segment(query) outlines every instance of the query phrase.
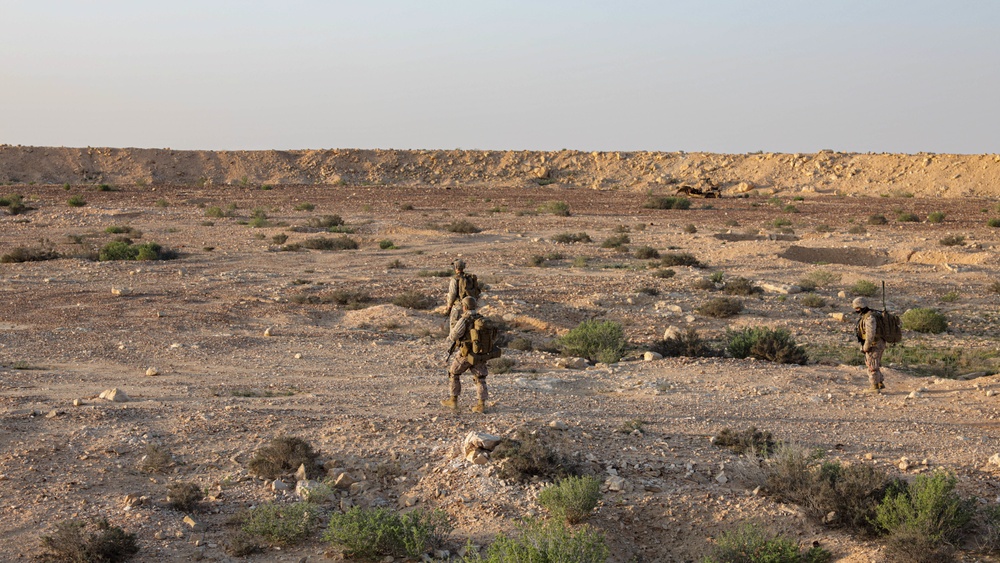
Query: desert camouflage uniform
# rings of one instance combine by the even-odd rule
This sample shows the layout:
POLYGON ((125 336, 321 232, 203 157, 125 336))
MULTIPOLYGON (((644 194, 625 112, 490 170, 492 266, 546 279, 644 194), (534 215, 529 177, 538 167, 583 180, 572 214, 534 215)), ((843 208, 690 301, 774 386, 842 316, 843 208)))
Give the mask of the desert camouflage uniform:
POLYGON ((859 321, 860 336, 862 340, 862 350, 865 355, 865 361, 870 383, 873 389, 880 389, 884 387, 882 374, 880 369, 882 356, 886 346, 886 342, 877 336, 876 320, 874 316, 875 311, 865 309, 859 321))
POLYGON ((488 392, 486 380, 488 374, 486 359, 478 357, 460 343, 464 340, 468 341, 468 330, 472 327, 471 312, 467 312, 461 316, 450 332, 449 337, 450 341, 459 343, 459 352, 454 359, 449 369, 450 383, 450 392, 452 397, 458 397, 461 392, 461 384, 460 375, 467 371, 471 371, 474 376, 478 402, 485 403, 488 399, 488 392))
POLYGON ((448 293, 447 302, 446 304, 450 311, 449 327, 453 329, 462 315, 462 309, 461 300, 462 296, 459 295, 459 283, 458 274, 451 277, 448 293))

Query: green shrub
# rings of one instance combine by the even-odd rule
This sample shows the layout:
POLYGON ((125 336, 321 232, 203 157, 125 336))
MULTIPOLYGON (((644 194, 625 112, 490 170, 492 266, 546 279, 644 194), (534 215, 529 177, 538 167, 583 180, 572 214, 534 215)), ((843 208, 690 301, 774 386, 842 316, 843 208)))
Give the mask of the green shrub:
POLYGON ((879 286, 874 282, 867 280, 859 280, 852 285, 849 289, 850 293, 857 296, 864 296, 869 297, 874 296, 878 292, 879 286))
POLYGON ((531 255, 527 260, 527 265, 533 267, 542 267, 545 262, 545 257, 541 255, 531 255))
POLYGON ((311 217, 306 221, 306 226, 310 228, 328 230, 332 228, 342 226, 345 224, 343 218, 338 215, 324 215, 319 217, 311 217))
POLYGON ((249 463, 248 470, 250 474, 264 478, 275 479, 284 474, 297 471, 300 466, 305 465, 307 478, 315 478, 321 476, 324 472, 317 460, 319 454, 315 452, 309 443, 297 437, 281 436, 271 440, 269 444, 259 449, 249 463))
POLYGON ((578 243, 587 243, 592 242, 591 236, 584 232, 580 232, 578 233, 561 233, 553 236, 551 240, 557 243, 567 244, 578 243))
POLYGON ((829 552, 819 547, 813 547, 804 553, 800 549, 797 542, 778 535, 769 534, 756 524, 746 523, 734 529, 720 534, 710 556, 705 559, 703 563, 825 563, 831 560, 832 556, 829 552))
POLYGON ((644 205, 645 208, 654 209, 678 209, 682 210, 691 208, 691 203, 690 199, 683 197, 674 197, 651 197, 644 205))
POLYGON ((643 246, 636 249, 634 254, 637 259, 656 259, 660 258, 659 252, 655 249, 649 246, 643 246))
POLYGON ((152 242, 135 245, 125 241, 112 241, 103 246, 98 253, 98 261, 104 261, 127 260, 169 260, 177 257, 176 252, 162 247, 159 244, 152 242))
POLYGON ((564 216, 562 217, 570 216, 570 209, 568 204, 563 201, 548 201, 538 207, 538 212, 549 213, 556 216, 564 216))
POLYGON ((657 278, 664 279, 668 279, 673 277, 677 274, 674 270, 667 268, 660 268, 652 271, 652 276, 657 278))
POLYGON ((315 209, 315 205, 311 203, 307 202, 302 202, 304 203, 297 204, 294 209, 298 211, 312 211, 315 209))
POLYGON ((587 267, 589 262, 589 258, 585 256, 577 256, 573 258, 571 263, 572 267, 577 268, 583 268, 587 267))
POLYGON ((716 289, 716 284, 709 278, 698 277, 692 281, 692 288, 698 290, 704 290, 708 291, 716 289))
POLYGON ((888 223, 888 221, 884 215, 880 214, 875 214, 868 217, 868 225, 884 225, 888 223))
POLYGON ((248 221, 248 225, 254 228, 262 228, 270 225, 266 211, 262 208, 255 208, 252 212, 251 219, 248 221))
POLYGON ((927 308, 916 308, 908 310, 901 316, 902 328, 917 332, 933 334, 941 333, 947 330, 948 325, 946 317, 935 309, 927 308))
POLYGON ((501 374, 510 372, 516 364, 516 361, 508 357, 502 357, 500 358, 494 358, 487 361, 489 369, 489 373, 494 374, 501 374))
POLYGON ((920 220, 918 216, 913 213, 901 211, 897 213, 896 218, 897 222, 919 222, 920 220))
POLYGON ((752 426, 743 432, 736 432, 729 428, 725 428, 716 435, 712 442, 715 446, 727 448, 740 455, 748 454, 763 457, 768 457, 777 445, 770 432, 759 431, 756 427, 752 426))
POLYGON ((783 207, 782 211, 788 213, 799 213, 799 211, 797 207, 791 204, 788 204, 783 207))
POLYGON ((271 243, 278 245, 282 245, 286 243, 288 239, 288 235, 282 233, 271 236, 271 243))
POLYGON ((518 428, 513 438, 503 438, 490 457, 497 462, 500 478, 528 482, 534 477, 545 479, 561 478, 574 474, 574 469, 570 461, 556 451, 551 445, 551 436, 547 429, 530 432, 524 428, 518 428))
POLYGON ((291 504, 265 503, 254 508, 241 515, 242 524, 240 529, 249 535, 262 538, 271 545, 278 546, 286 546, 295 544, 307 538, 318 523, 319 509, 313 504, 305 502, 296 502, 291 504))
POLYGON ((738 330, 727 329, 725 338, 727 343, 726 350, 732 357, 740 359, 750 357, 771 362, 803 365, 809 360, 804 349, 797 345, 789 332, 785 329, 773 329, 766 327, 746 327, 738 330))
POLYGON ((164 446, 150 443, 146 446, 144 455, 139 462, 139 470, 149 473, 162 473, 173 464, 173 457, 169 450, 164 446))
POLYGON ((743 304, 739 299, 722 297, 710 299, 695 310, 700 314, 716 318, 727 318, 739 314, 743 309, 743 304))
POLYGON ((118 526, 112 526, 105 520, 88 523, 77 520, 58 522, 54 534, 41 536, 41 543, 48 552, 42 556, 42 560, 71 562, 76 563, 114 563, 126 561, 139 552, 136 534, 126 532, 118 526))
POLYGON ((625 245, 629 244, 631 241, 628 235, 623 233, 621 234, 606 238, 601 244, 601 248, 621 248, 625 245))
POLYGON ((523 351, 533 351, 533 346, 532 342, 528 338, 522 337, 515 337, 505 346, 511 349, 523 351))
POLYGON ((689 328, 676 336, 663 339, 655 342, 650 346, 650 350, 660 354, 665 357, 711 357, 719 355, 711 349, 694 328, 689 328))
POLYGON ((318 237, 306 239, 300 243, 303 248, 318 250, 353 250, 359 247, 358 242, 348 236, 342 236, 338 237, 318 237))
POLYGON ((723 292, 729 295, 749 296, 762 291, 761 289, 757 287, 748 279, 741 277, 737 277, 731 279, 726 282, 723 288, 723 292))
POLYGON ((1000 228, 1000 218, 992 218, 987 221, 987 226, 993 228, 1000 228))
POLYGON ((449 232, 463 234, 472 234, 482 232, 479 228, 467 220, 458 220, 448 224, 444 229, 449 232))
POLYGON ((702 263, 692 255, 688 253, 665 253, 660 260, 660 265, 663 267, 676 267, 681 266, 702 267, 702 263))
POLYGON ((854 225, 848 229, 848 233, 856 235, 865 234, 867 231, 865 227, 861 225, 854 225))
POLYGON ((577 524, 587 519, 597 505, 601 498, 601 482, 590 476, 577 477, 573 476, 560 480, 555 484, 540 491, 537 502, 555 516, 563 519, 570 524, 577 524))
POLYGON ((945 246, 961 246, 965 245, 965 237, 962 235, 948 235, 939 240, 939 244, 945 246))
POLYGON ((392 240, 385 239, 379 241, 379 248, 383 250, 389 250, 398 248, 395 245, 392 240))
POLYGON ((67 204, 71 207, 81 207, 87 204, 86 200, 80 195, 74 195, 67 200, 67 204))
POLYGON ((812 293, 808 293, 803 296, 800 300, 803 306, 814 308, 820 308, 826 306, 826 300, 818 295, 812 293))
POLYGON ((416 274, 420 277, 451 277, 453 273, 452 270, 421 270, 416 274))
POLYGON ((961 295, 956 291, 949 291, 940 297, 941 302, 952 303, 958 301, 961 295))
POLYGON ((400 515, 387 508, 368 508, 352 507, 345 513, 335 513, 331 515, 330 522, 323 539, 342 548, 348 557, 371 559, 382 556, 418 558, 430 549, 439 546, 452 529, 447 514, 440 510, 429 511, 417 510, 400 515))
POLYGON ((690 234, 694 234, 698 232, 698 231, 697 227, 693 224, 687 224, 683 229, 684 232, 690 234))
POLYGON ((0 256, 0 263, 18 263, 53 260, 61 258, 61 255, 52 248, 46 245, 35 248, 16 247, 10 252, 0 256))
POLYGON ((217 206, 213 206, 206 208, 205 213, 204 213, 206 217, 221 218, 226 216, 223 211, 221 207, 217 206))
POLYGON ((941 223, 944 219, 946 215, 942 212, 930 212, 927 217, 927 222, 936 224, 941 223))
POLYGON ((435 302, 433 298, 416 290, 409 290, 393 298, 392 303, 397 306, 413 309, 422 310, 430 309, 434 306, 435 302))
POLYGON ((611 321, 588 320, 583 322, 558 339, 558 344, 566 354, 584 357, 590 360, 606 363, 615 363, 619 361, 624 353, 626 343, 622 326, 618 323, 611 321))
POLYGON ((771 226, 777 229, 781 229, 786 227, 790 227, 792 225, 792 221, 788 219, 784 218, 778 218, 771 221, 771 226))
POLYGON ((803 280, 800 280, 799 285, 804 288, 811 285, 813 289, 820 287, 826 287, 839 282, 842 277, 840 273, 822 269, 817 269, 808 273, 803 280))
POLYGON ((204 497, 204 493, 200 487, 194 483, 182 482, 176 482, 168 484, 167 502, 171 507, 182 511, 189 512, 196 508, 198 504, 204 497))
POLYGON ((18 215, 31 209, 23 203, 22 196, 17 194, 1 197, 0 198, 0 207, 6 207, 9 215, 18 215))
POLYGON ((930 554, 939 553, 962 537, 975 514, 974 499, 963 499, 954 490, 958 480, 949 473, 941 471, 932 474, 918 475, 912 484, 894 492, 889 492, 877 507, 874 522, 878 529, 887 535, 890 550, 923 560, 930 554))
POLYGON ((519 525, 519 534, 515 537, 497 536, 494 542, 488 547, 484 556, 470 549, 462 560, 463 563, 509 563, 513 562, 552 563, 560 562, 573 563, 605 563, 609 556, 609 550, 602 534, 584 526, 574 531, 561 520, 544 521, 530 518, 519 525))

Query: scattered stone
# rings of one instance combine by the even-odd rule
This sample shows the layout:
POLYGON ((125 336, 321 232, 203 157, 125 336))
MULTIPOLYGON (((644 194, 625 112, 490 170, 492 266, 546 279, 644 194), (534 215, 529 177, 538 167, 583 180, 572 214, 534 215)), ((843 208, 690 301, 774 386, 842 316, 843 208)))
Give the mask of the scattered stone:
POLYGON ((194 532, 200 532, 205 530, 205 525, 195 520, 189 515, 188 515, 183 518, 183 523, 190 527, 194 532))
POLYGON ((663 340, 675 339, 679 339, 682 335, 682 331, 678 327, 674 326, 669 326, 665 331, 663 335, 663 340))
POLYGON ((898 468, 902 471, 907 471, 911 465, 907 457, 902 457, 898 463, 898 468))
POLYGON ((908 398, 911 399, 916 399, 921 398, 924 396, 918 391, 913 391, 908 394, 908 398))
POLYGON ((271 483, 271 490, 275 492, 281 492, 290 490, 291 486, 287 483, 279 479, 277 479, 271 483))
POLYGON ((445 549, 436 549, 433 553, 435 559, 442 560, 446 561, 451 559, 451 554, 449 550, 445 549))
POLYGON ((845 322, 845 318, 846 318, 844 313, 836 312, 834 313, 830 313, 829 316, 834 320, 840 322, 845 322))
POLYGON ((589 366, 589 362, 585 358, 577 357, 571 358, 560 358, 556 360, 555 367, 569 369, 585 369, 589 366))
POLYGON ((349 489, 356 481, 346 472, 341 472, 337 477, 334 483, 334 487, 338 489, 345 490, 349 489))
POLYGON ((366 491, 370 488, 370 482, 366 480, 362 480, 351 484, 348 491, 352 494, 360 494, 366 491))
POLYGON ((643 356, 644 361, 652 361, 659 360, 663 358, 662 354, 656 352, 650 351, 646 351, 643 356))
POLYGON ((325 500, 330 491, 329 488, 323 487, 318 481, 312 480, 300 480, 296 482, 295 493, 299 498, 305 501, 321 502, 325 500))
POLYGON ((303 462, 299 467, 295 473, 295 477, 297 481, 304 481, 308 480, 307 471, 305 466, 303 462))
POLYGON ((1000 466, 1000 453, 996 453, 989 458, 989 463, 993 464, 994 465, 1000 466))
POLYGON ((471 462, 476 465, 484 465, 489 463, 489 458, 487 453, 481 451, 472 453, 466 458, 471 462))
POLYGON ((149 367, 145 372, 147 376, 155 376, 159 374, 158 370, 154 367, 149 367))
POLYGON ((793 294, 800 293, 802 290, 800 286, 795 285, 783 284, 775 282, 761 282, 757 285, 766 292, 781 294, 793 294))
POLYGON ((123 504, 127 509, 142 505, 145 501, 146 497, 142 496, 137 493, 131 493, 127 494, 123 500, 123 504))
POLYGON ((273 327, 269 327, 265 329, 264 333, 263 333, 265 337, 271 337, 273 334, 273 327))
POLYGON ((619 492, 624 491, 625 487, 625 479, 620 476, 610 476, 605 483, 609 491, 615 492, 619 492))
POLYGON ((477 432, 473 431, 468 434, 463 441, 463 453, 467 453, 480 449, 491 451, 500 443, 501 438, 494 435, 482 432, 477 432))
POLYGON ((399 499, 399 505, 405 508, 412 507, 419 503, 420 499, 416 494, 412 493, 403 495, 399 499))
POLYGON ((74 399, 72 405, 78 407, 78 406, 82 406, 85 404, 83 400, 79 399, 74 399))
POLYGON ((991 389, 985 391, 985 396, 988 397, 992 397, 996 395, 996 391, 991 389))
POLYGON ((720 471, 715 477, 715 480, 720 484, 726 484, 729 480, 724 471, 720 471))
POLYGON ((122 390, 118 388, 113 388, 103 391, 99 396, 99 398, 112 402, 128 402, 130 397, 122 390))
POLYGON ((131 294, 132 290, 130 288, 118 287, 112 287, 111 292, 113 295, 120 296, 127 295, 131 294))
POLYGON ((561 420, 554 420, 549 423, 549 427, 559 430, 568 430, 569 427, 568 424, 561 420))
POLYGON ((62 414, 60 411, 54 410, 52 410, 46 414, 44 418, 50 418, 48 419, 54 418, 62 414))
POLYGON ((302 358, 302 354, 301 353, 297 353, 295 354, 294 355, 294 359, 300 359, 302 358))

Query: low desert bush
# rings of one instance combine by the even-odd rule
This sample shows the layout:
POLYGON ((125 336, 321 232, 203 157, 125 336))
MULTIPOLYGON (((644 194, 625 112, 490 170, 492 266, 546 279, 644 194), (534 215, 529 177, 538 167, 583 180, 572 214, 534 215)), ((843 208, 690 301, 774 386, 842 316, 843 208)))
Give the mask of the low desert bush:
POLYGON ((746 327, 741 329, 727 329, 725 337, 727 343, 726 350, 733 358, 741 358, 752 357, 758 359, 777 363, 796 364, 804 365, 808 360, 805 350, 796 344, 790 333, 784 328, 774 329, 766 327, 746 327))
POLYGON ((645 208, 654 209, 688 209, 691 207, 691 203, 690 199, 683 197, 678 197, 670 196, 668 197, 651 197, 644 205, 645 208))
POLYGON ((919 217, 915 214, 910 212, 901 211, 896 213, 896 218, 897 222, 918 222, 920 221, 919 217))
POLYGON ((570 208, 567 202, 561 201, 548 201, 538 206, 538 211, 544 213, 549 213, 556 216, 561 216, 565 217, 570 216, 570 208))
POLYGON ((870 297, 876 295, 879 288, 877 284, 868 280, 858 280, 848 290, 852 295, 870 297))
POLYGON ((98 253, 98 261, 136 260, 168 260, 177 258, 177 253, 171 250, 163 248, 158 244, 154 242, 144 243, 136 245, 125 241, 112 241, 103 246, 98 253))
POLYGON ((310 228, 328 230, 334 227, 343 226, 345 223, 342 217, 334 214, 335 215, 325 215, 318 217, 311 217, 306 221, 306 226, 310 228))
POLYGON ((964 235, 949 235, 944 237, 939 240, 939 244, 945 246, 964 246, 966 242, 964 235))
POLYGON ((105 520, 100 520, 89 523, 77 520, 57 522, 55 533, 41 537, 41 543, 47 551, 40 559, 46 561, 80 563, 114 563, 126 561, 139 552, 139 547, 136 534, 126 532, 118 526, 112 526, 105 520))
POLYGON ((575 473, 570 462, 550 445, 551 435, 544 429, 532 432, 520 427, 512 438, 504 438, 493 451, 491 456, 497 463, 501 478, 525 482, 530 481, 532 477, 551 479, 566 477, 575 473))
POLYGON ((941 333, 947 331, 948 323, 946 317, 935 309, 927 308, 917 308, 908 310, 901 315, 902 326, 903 329, 924 333, 935 334, 941 333))
POLYGON ((703 265, 699 260, 689 253, 666 253, 661 256, 660 261, 660 266, 665 267, 689 266, 694 267, 702 267, 703 265))
POLYGON ((961 298, 959 292, 955 291, 950 291, 940 296, 940 301, 947 303, 952 303, 957 301, 961 298))
POLYGON ((198 485, 188 482, 174 482, 167 485, 167 502, 173 508, 185 512, 189 512, 195 509, 200 501, 204 498, 204 493, 198 485))
POLYGON ((766 431, 759 431, 756 427, 752 426, 745 431, 737 432, 729 428, 723 428, 713 439, 712 443, 717 446, 726 448, 740 455, 747 455, 765 457, 769 456, 777 445, 771 433, 766 431))
POLYGON ((868 217, 868 225, 884 225, 888 223, 887 219, 884 215, 880 214, 874 214, 868 217))
POLYGON ((264 503, 241 514, 237 517, 241 522, 240 528, 245 533, 253 537, 260 538, 273 546, 286 546, 293 545, 307 538, 318 524, 319 510, 315 505, 307 502, 296 502, 291 504, 264 503))
POLYGON ((673 337, 666 338, 655 342, 650 346, 650 350, 660 354, 665 357, 710 357, 718 355, 700 336, 694 328, 688 328, 687 330, 673 337))
POLYGON ((999 280, 992 282, 988 287, 988 291, 994 294, 1000 294, 1000 280, 999 280))
POLYGON ((749 296, 758 293, 762 293, 761 289, 753 284, 751 280, 741 277, 735 277, 725 282, 723 289, 723 292, 729 295, 749 296))
POLYGON ((792 221, 786 218, 778 218, 771 221, 771 226, 776 229, 782 229, 790 227, 792 225, 792 221))
POLYGON ((545 257, 541 255, 532 255, 528 257, 526 262, 528 266, 535 267, 540 267, 544 266, 545 261, 545 257))
POLYGON ((271 243, 278 245, 282 245, 286 243, 288 239, 288 235, 282 233, 271 236, 271 243))
POLYGON ((697 227, 693 224, 687 224, 683 229, 684 232, 690 234, 694 234, 698 232, 698 231, 697 227))
POLYGON ((939 471, 932 474, 918 475, 911 484, 889 492, 876 509, 874 522, 879 531, 887 535, 888 548, 891 552, 921 561, 940 560, 961 537, 969 531, 968 527, 975 514, 974 500, 961 497, 954 491, 957 481, 953 475, 944 471, 939 471))
POLYGON ((18 215, 25 212, 30 209, 23 203, 22 196, 18 194, 17 194, 0 197, 0 207, 6 207, 9 215, 18 215))
POLYGON ((786 204, 782 209, 783 212, 790 213, 799 213, 799 212, 798 208, 794 205, 790 204, 786 204))
POLYGON ((668 268, 658 268, 653 271, 652 274, 653 277, 663 279, 668 279, 674 277, 677 273, 673 270, 668 268))
POLYGON ((489 369, 489 373, 501 374, 510 372, 516 365, 516 361, 508 357, 503 357, 499 358, 494 358, 487 361, 489 369))
POLYGON ((803 306, 814 308, 820 308, 826 306, 826 300, 820 296, 814 293, 807 293, 801 297, 800 302, 803 306))
POLYGON ((454 273, 450 270, 421 270, 416 274, 420 277, 449 277, 454 273))
POLYGON ((825 563, 832 560, 832 554, 817 545, 803 552, 796 541, 777 535, 770 534, 758 525, 751 523, 745 523, 732 530, 721 533, 717 539, 710 556, 706 557, 702 563, 825 563))
POLYGON ((867 231, 865 227, 861 225, 853 225, 848 229, 847 233, 856 235, 865 234, 867 231))
POLYGON ((23 247, 16 247, 9 252, 0 256, 0 263, 18 263, 53 260, 61 258, 61 255, 48 245, 33 248, 23 247))
POLYGON ((419 310, 424 310, 432 308, 436 302, 432 297, 415 290, 411 290, 400 294, 393 298, 392 303, 397 306, 419 310))
POLYGON ((449 232, 463 234, 472 234, 481 232, 481 229, 467 220, 455 220, 446 226, 445 225, 445 230, 449 232))
POLYGON ((81 207, 87 204, 86 200, 80 195, 75 195, 70 197, 67 201, 67 205, 71 207, 81 207))
POLYGON ((316 250, 353 250, 359 247, 358 242, 347 236, 339 237, 318 237, 306 239, 300 243, 301 247, 316 250))
POLYGON ((373 559, 381 556, 404 557, 416 559, 431 549, 440 546, 452 527, 447 514, 440 510, 429 511, 417 510, 401 515, 387 508, 367 508, 353 507, 344 513, 333 513, 323 539, 343 549, 347 556, 353 558, 373 559))
POLYGON ((533 350, 533 346, 531 341, 527 338, 523 337, 515 337, 508 343, 506 347, 511 349, 523 351, 529 351, 533 350))
POLYGON ((810 272, 797 283, 802 289, 813 290, 820 287, 826 287, 839 282, 842 277, 840 273, 824 269, 817 269, 810 272))
POLYGON ((609 248, 620 249, 631 242, 630 237, 626 234, 622 233, 622 234, 617 235, 606 238, 601 244, 601 248, 609 248))
POLYGON ((249 463, 248 470, 250 474, 264 478, 275 479, 285 474, 295 472, 303 464, 306 469, 307 478, 315 478, 321 476, 324 472, 317 460, 319 454, 315 452, 310 444, 300 438, 287 436, 274 437, 268 445, 258 449, 249 463))
POLYGON ((387 239, 383 239, 378 242, 379 248, 383 250, 390 250, 398 248, 392 240, 387 239))
POLYGON ((992 218, 987 221, 987 226, 993 228, 1000 228, 1000 218, 992 218))
POLYGON ((515 536, 499 535, 487 549, 484 556, 467 546, 467 553, 462 560, 463 563, 486 563, 533 562, 544 563, 551 562, 604 563, 608 560, 609 552, 604 535, 585 526, 572 530, 563 520, 547 520, 529 519, 518 525, 519 533, 515 536))
POLYGON ((741 300, 734 298, 720 297, 718 298, 713 298, 704 303, 695 310, 700 314, 715 318, 727 318, 739 314, 744 308, 741 300))
POLYGON ((150 443, 146 446, 144 456, 139 460, 139 470, 149 473, 162 473, 173 464, 173 457, 170 451, 164 446, 150 443))
POLYGON ((538 496, 538 503, 556 517, 563 519, 570 524, 576 524, 584 521, 589 517, 601 498, 601 482, 590 476, 576 477, 572 476, 560 480, 554 484, 541 490, 538 496))
POLYGON ((660 254, 656 249, 649 246, 641 246, 634 251, 634 256, 638 259, 656 259, 660 258, 660 254))
POLYGON ((582 243, 587 243, 592 242, 591 238, 586 232, 570 233, 566 233, 561 233, 553 236, 551 240, 554 242, 563 244, 582 243))
POLYGON ((307 202, 302 202, 304 203, 297 204, 294 209, 298 211, 312 211, 315 209, 315 205, 311 203, 307 202))
POLYGON ((590 320, 583 322, 558 339, 558 344, 565 354, 584 357, 592 361, 607 363, 615 363, 619 361, 624 353, 626 344, 623 328, 620 324, 612 321, 604 321, 590 320))
POLYGON ((932 212, 927 215, 927 222, 936 224, 944 221, 945 217, 945 213, 941 212, 932 212))

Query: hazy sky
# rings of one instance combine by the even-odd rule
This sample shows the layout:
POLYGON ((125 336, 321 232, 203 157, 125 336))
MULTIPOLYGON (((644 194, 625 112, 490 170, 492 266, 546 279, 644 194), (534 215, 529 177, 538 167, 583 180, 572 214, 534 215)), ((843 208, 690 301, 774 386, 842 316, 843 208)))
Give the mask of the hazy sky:
POLYGON ((290 1, 0 0, 0 143, 51 146, 170 147, 176 149, 417 148, 813 152, 824 149, 843 151, 1000 153, 1000 0, 724 1, 447 1, 425 0, 290 1))

